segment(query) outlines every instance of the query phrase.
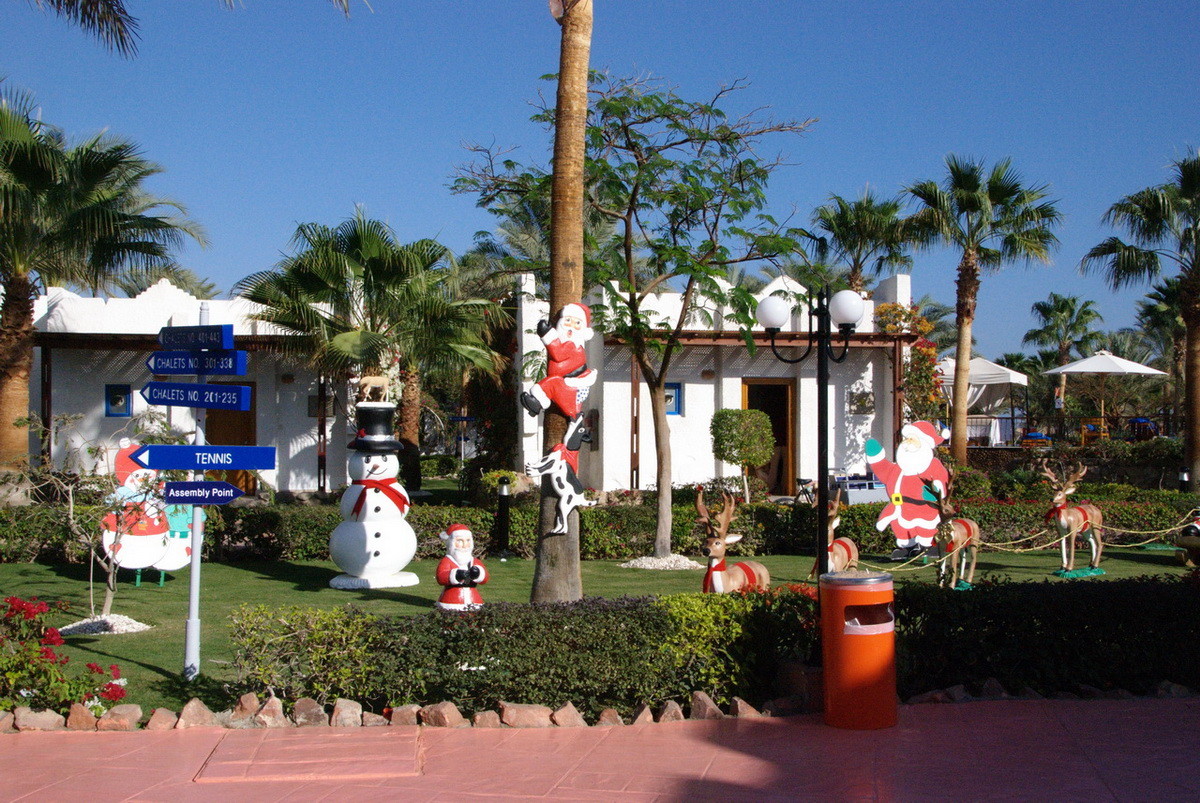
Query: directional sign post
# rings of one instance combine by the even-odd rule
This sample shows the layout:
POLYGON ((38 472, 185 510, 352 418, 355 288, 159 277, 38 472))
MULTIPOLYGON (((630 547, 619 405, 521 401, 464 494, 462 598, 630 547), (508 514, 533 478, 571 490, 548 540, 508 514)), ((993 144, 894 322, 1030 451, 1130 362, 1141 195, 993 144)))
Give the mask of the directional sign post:
POLYGON ((166 504, 223 505, 245 494, 240 488, 227 482, 219 481, 194 481, 192 482, 168 482, 164 484, 164 500, 166 504))
POLYGON ((203 349, 232 350, 234 346, 233 324, 211 325, 173 327, 163 327, 159 333, 159 344, 165 348, 196 350, 203 349))
POLYGON ((222 375, 243 376, 247 374, 248 364, 247 351, 163 351, 152 353, 145 363, 148 370, 157 375, 222 375))
POLYGON ((259 470, 275 468, 275 448, 266 446, 177 445, 149 444, 141 447, 130 455, 131 461, 144 468, 166 471, 170 469, 200 471, 227 470, 259 470))
POLYGON ((140 392, 144 399, 151 404, 165 406, 177 406, 210 409, 218 409, 248 411, 251 405, 251 388, 247 386, 157 382, 152 381, 145 384, 140 392))

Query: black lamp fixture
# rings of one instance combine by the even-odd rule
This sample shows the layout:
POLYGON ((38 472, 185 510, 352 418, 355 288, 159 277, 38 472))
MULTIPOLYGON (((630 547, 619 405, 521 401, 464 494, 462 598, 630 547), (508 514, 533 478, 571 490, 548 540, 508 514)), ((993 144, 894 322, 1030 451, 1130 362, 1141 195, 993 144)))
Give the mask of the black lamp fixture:
POLYGON ((827 286, 806 299, 808 322, 808 345, 802 354, 794 358, 784 357, 777 348, 776 338, 783 326, 790 322, 793 314, 793 302, 779 296, 768 296, 758 303, 755 315, 770 337, 772 352, 777 359, 787 364, 796 364, 806 359, 816 348, 817 368, 817 429, 818 451, 817 474, 817 525, 814 534, 814 545, 818 568, 817 579, 828 571, 828 556, 827 545, 829 486, 829 360, 841 364, 848 355, 850 339, 864 313, 865 307, 861 294, 852 290, 841 290, 833 294, 827 286), (835 325, 842 339, 840 354, 834 354, 832 329, 835 325))

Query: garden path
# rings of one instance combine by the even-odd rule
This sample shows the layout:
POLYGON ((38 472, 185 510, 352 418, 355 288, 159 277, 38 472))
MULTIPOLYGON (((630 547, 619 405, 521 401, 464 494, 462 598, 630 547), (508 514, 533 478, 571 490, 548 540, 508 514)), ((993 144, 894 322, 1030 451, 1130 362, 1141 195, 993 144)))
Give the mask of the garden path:
POLYGON ((0 800, 145 800, 181 803, 192 800, 421 800, 553 798, 557 800, 918 800, 1011 799, 1195 801, 1200 798, 1200 755, 1193 736, 1200 731, 1200 698, 1074 701, 1014 700, 901 707, 898 727, 866 732, 829 729, 815 716, 754 720, 695 721, 628 727, 526 730, 379 728, 359 730, 224 731, 215 729, 125 733, 24 733, 0 736, 0 800))

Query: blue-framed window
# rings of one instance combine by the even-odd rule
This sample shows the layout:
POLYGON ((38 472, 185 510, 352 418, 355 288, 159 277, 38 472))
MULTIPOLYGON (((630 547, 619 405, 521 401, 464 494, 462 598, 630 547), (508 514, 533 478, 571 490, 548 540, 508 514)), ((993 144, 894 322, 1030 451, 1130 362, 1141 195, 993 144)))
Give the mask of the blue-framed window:
POLYGON ((105 388, 105 417, 131 417, 131 386, 127 384, 122 385, 108 384, 105 388))
POLYGON ((684 411, 684 396, 682 383, 676 382, 667 382, 664 386, 665 390, 666 404, 666 414, 671 415, 682 415, 684 411))

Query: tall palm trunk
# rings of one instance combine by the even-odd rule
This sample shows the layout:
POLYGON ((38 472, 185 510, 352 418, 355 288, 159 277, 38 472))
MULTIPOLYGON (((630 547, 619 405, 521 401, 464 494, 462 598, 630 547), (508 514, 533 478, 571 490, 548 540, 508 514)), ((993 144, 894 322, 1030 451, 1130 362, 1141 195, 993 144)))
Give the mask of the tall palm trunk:
POLYGON ((1189 491, 1196 493, 1200 488, 1200 415, 1195 414, 1200 408, 1200 300, 1193 296, 1184 300, 1182 312, 1185 324, 1185 356, 1184 379, 1185 404, 1184 409, 1185 460, 1189 470, 1189 491))
POLYGON ((419 490, 421 486, 420 459, 420 418, 422 402, 422 376, 418 366, 415 362, 405 366, 403 389, 398 406, 398 415, 397 430, 398 438, 405 447, 400 456, 403 482, 407 490, 419 490))
POLYGON ((19 274, 9 278, 4 287, 4 298, 0 308, 0 470, 9 470, 17 468, 28 459, 28 428, 14 425, 14 421, 26 417, 29 412, 29 382, 31 373, 34 331, 33 322, 33 285, 28 276, 19 274))
MULTIPOLYGON (((553 166, 550 247, 551 274, 550 307, 552 316, 567 303, 580 301, 582 296, 584 251, 583 218, 585 146, 588 104, 588 73, 593 16, 592 0, 564 0, 565 13, 561 19, 560 63, 556 102, 553 166)), ((543 482, 535 569, 531 598, 532 602, 559 602, 582 598, 578 514, 571 515, 567 534, 549 534, 553 526, 556 501, 548 491, 547 477, 543 482)), ((544 415, 544 448, 547 452, 564 439, 567 422, 556 410, 548 409, 544 415)))
POLYGON ((956 314, 957 335, 955 372, 952 397, 951 454, 954 461, 960 465, 966 465, 968 433, 967 424, 970 366, 972 350, 972 330, 976 309, 978 292, 980 284, 978 258, 973 250, 968 249, 964 252, 958 268, 956 314))

